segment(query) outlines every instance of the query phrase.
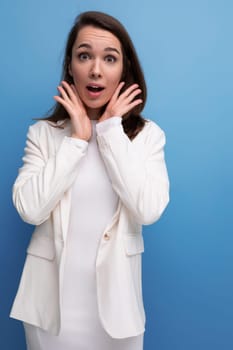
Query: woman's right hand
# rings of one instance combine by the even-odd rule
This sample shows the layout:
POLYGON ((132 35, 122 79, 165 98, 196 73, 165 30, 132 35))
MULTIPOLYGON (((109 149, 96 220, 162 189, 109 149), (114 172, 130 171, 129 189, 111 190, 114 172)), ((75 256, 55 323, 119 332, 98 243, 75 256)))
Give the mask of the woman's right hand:
POLYGON ((90 119, 88 118, 86 110, 80 98, 74 85, 73 84, 69 85, 66 81, 62 81, 61 84, 57 88, 61 95, 62 96, 54 96, 54 99, 59 103, 63 105, 70 117, 72 126, 72 132, 71 137, 82 139, 88 141, 91 137, 92 131, 92 127, 90 119))

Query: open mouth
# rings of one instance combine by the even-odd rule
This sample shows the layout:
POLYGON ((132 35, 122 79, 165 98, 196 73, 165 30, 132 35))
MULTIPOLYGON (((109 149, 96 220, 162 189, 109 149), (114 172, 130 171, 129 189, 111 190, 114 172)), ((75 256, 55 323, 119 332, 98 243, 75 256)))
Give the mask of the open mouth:
POLYGON ((99 92, 105 89, 104 88, 104 87, 99 86, 95 85, 88 85, 87 87, 88 91, 93 92, 99 92))

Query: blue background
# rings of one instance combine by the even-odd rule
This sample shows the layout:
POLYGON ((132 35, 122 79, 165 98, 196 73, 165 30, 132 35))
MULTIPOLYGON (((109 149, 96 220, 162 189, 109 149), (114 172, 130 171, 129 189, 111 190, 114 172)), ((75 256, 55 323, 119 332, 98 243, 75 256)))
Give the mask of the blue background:
POLYGON ((53 104, 53 96, 60 78, 63 50, 68 32, 76 15, 83 10, 100 10, 116 16, 127 28, 135 44, 147 79, 149 93, 145 116, 156 121, 165 131, 167 136, 166 157, 171 183, 171 201, 164 215, 158 223, 144 228, 145 248, 143 269, 144 297, 147 319, 144 350, 233 350, 233 232, 232 227, 233 207, 232 202, 233 156, 233 95, 232 91, 233 79, 232 19, 233 1, 181 0, 108 1, 46 0, 34 1, 30 0, 12 1, 2 0, 0 6, 0 31, 1 53, 0 57, 1 97, 1 172, 0 191, 1 195, 0 288, 0 349, 25 350, 22 324, 7 317, 17 288, 25 256, 25 250, 33 227, 22 222, 12 205, 11 198, 11 189, 21 162, 27 129, 34 117, 42 117, 53 104))

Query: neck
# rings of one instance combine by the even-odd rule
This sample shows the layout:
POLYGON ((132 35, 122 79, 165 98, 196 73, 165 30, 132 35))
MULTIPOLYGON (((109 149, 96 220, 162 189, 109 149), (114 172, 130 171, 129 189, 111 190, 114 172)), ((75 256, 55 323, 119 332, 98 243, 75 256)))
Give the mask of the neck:
POLYGON ((101 110, 99 109, 92 109, 86 108, 88 117, 90 118, 88 119, 94 120, 98 120, 100 118, 101 114, 101 110))

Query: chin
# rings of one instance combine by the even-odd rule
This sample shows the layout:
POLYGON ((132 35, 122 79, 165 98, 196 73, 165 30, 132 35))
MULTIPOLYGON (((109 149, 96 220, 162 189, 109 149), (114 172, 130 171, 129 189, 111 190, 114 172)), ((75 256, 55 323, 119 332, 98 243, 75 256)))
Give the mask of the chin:
POLYGON ((100 102, 96 101, 90 102, 91 101, 84 102, 85 106, 90 109, 101 109, 106 106, 109 101, 110 100, 105 101, 107 100, 103 101, 100 102))

